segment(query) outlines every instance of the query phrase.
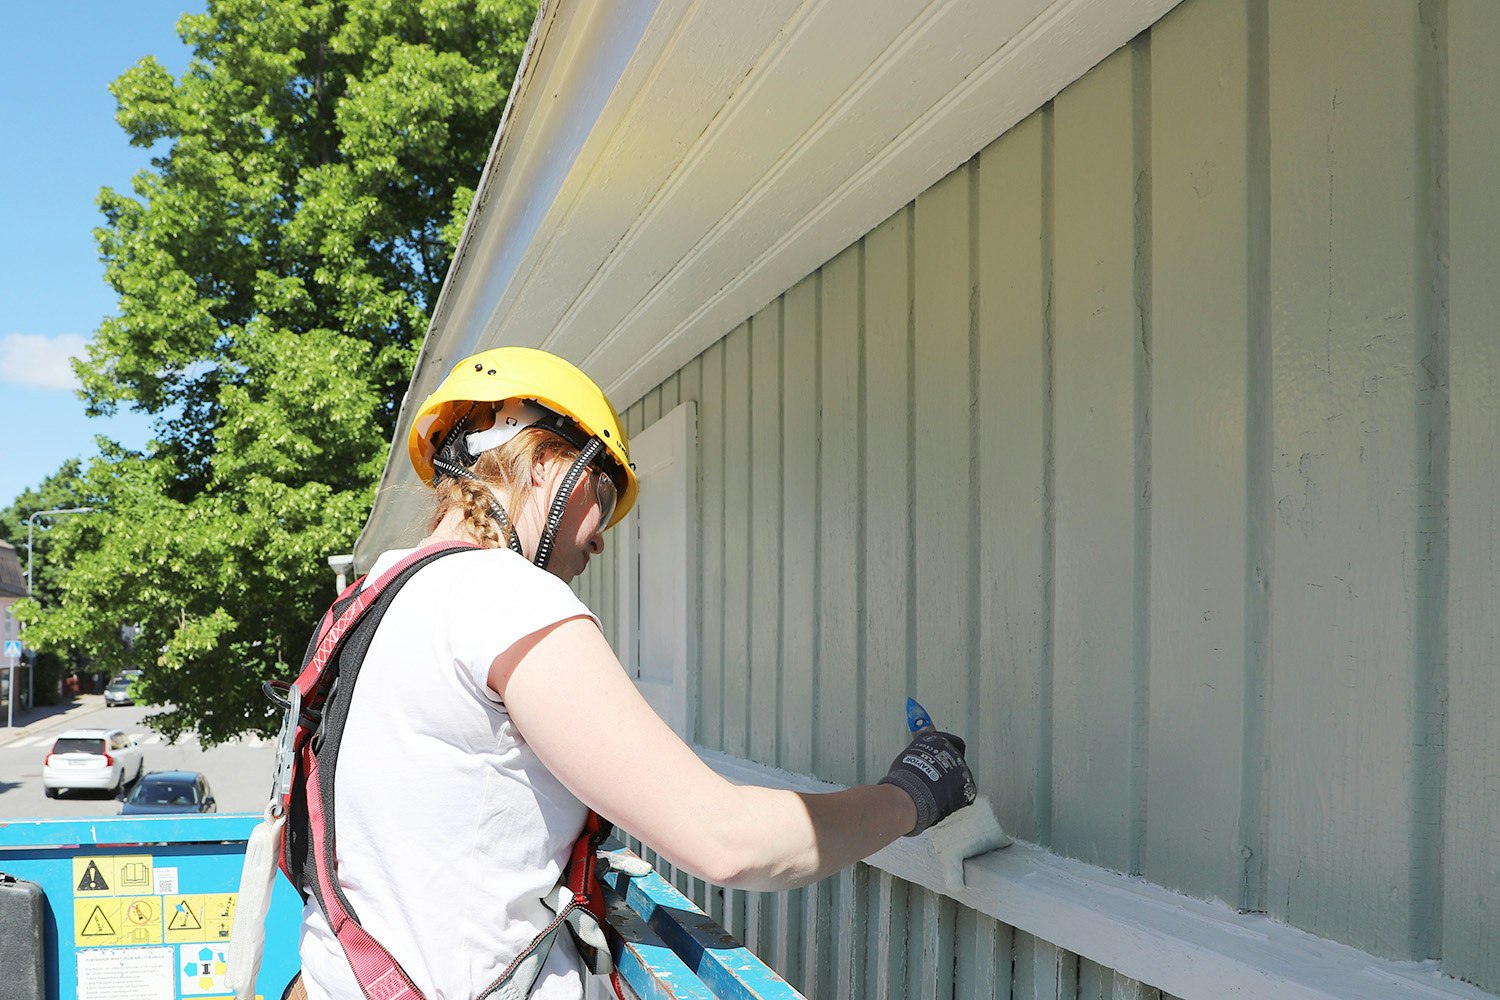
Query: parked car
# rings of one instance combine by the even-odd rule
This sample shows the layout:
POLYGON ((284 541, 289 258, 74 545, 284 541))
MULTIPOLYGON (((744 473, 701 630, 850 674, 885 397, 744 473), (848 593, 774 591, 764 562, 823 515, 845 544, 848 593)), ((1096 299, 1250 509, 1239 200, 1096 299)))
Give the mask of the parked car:
POLYGON ((144 769, 143 752, 138 742, 119 729, 83 728, 65 731, 58 736, 44 761, 42 772, 44 791, 47 797, 55 798, 60 792, 75 789, 112 790, 120 794, 130 782, 140 777, 144 769))
POLYGON ((177 813, 216 813, 216 804, 206 777, 199 772, 183 771, 160 771, 146 774, 137 782, 120 809, 121 815, 177 813))
POLYGON ((132 678, 122 674, 114 677, 104 691, 104 698, 106 705, 111 707, 134 704, 130 689, 132 678))

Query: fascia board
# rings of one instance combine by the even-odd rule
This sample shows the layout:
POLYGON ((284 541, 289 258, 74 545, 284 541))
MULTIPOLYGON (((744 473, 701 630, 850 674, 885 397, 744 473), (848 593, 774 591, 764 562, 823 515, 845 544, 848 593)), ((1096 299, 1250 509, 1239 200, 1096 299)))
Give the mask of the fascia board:
MULTIPOLYGON (((406 438, 416 409, 456 362, 476 350, 501 343, 484 340, 485 327, 501 296, 543 244, 560 210, 558 197, 578 161, 587 159, 590 139, 596 142, 614 97, 631 86, 632 56, 662 6, 677 7, 688 0, 542 0, 483 173, 401 406, 373 509, 354 547, 355 572, 365 572, 382 550, 414 541, 412 526, 431 501, 406 457, 406 438)), ((527 344, 523 338, 505 342, 527 344)))

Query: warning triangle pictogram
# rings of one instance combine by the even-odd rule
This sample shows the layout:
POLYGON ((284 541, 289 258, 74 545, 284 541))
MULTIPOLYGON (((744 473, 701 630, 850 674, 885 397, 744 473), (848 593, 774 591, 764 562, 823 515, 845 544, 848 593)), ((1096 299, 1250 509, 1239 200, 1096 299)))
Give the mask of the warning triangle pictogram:
POLYGON ((176 931, 201 929, 202 925, 200 920, 192 910, 187 900, 181 900, 174 909, 174 913, 166 929, 176 931))
POLYGON ((107 891, 109 887, 95 861, 90 860, 77 886, 77 891, 107 891))
POLYGON ((113 937, 116 933, 107 917, 99 906, 95 906, 82 931, 80 936, 104 936, 113 937))

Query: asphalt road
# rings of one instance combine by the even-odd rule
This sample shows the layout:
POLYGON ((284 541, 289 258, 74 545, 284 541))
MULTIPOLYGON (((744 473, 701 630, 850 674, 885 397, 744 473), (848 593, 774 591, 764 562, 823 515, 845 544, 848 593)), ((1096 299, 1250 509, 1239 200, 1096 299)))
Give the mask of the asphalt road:
POLYGON ((122 729, 142 743, 145 770, 197 770, 206 774, 221 813, 242 812, 261 813, 268 799, 274 760, 273 740, 247 736, 206 750, 190 735, 172 745, 141 721, 151 710, 140 706, 104 707, 99 703, 84 706, 27 727, 18 737, 0 727, 0 819, 100 816, 119 814, 119 803, 107 792, 71 791, 56 799, 46 799, 41 780, 41 765, 57 734, 68 728, 93 727, 122 729))

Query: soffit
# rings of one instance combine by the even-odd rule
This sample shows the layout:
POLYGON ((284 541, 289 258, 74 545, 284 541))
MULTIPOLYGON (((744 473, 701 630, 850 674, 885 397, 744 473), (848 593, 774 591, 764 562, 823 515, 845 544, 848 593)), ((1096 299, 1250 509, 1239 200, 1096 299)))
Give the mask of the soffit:
MULTIPOLYGON (((582 365, 623 409, 769 301, 890 215, 1171 9, 1179 0, 719 0, 557 0, 544 4, 405 400, 382 486, 417 485, 403 447, 412 412, 459 359, 501 344, 543 347, 582 365)), ((362 563, 399 538, 386 526, 406 523, 420 490, 383 490, 358 548, 362 563)))

